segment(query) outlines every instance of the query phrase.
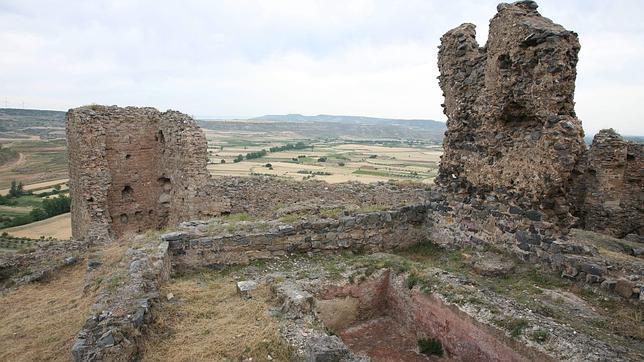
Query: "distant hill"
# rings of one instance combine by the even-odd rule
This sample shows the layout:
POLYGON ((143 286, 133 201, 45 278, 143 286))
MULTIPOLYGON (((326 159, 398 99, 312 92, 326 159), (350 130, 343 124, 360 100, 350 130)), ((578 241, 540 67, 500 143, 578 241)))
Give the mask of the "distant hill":
POLYGON ((62 111, 42 110, 24 109, 4 108, 0 108, 0 125, 11 125, 16 124, 16 126, 23 127, 56 126, 64 126, 65 116, 66 112, 62 111))
POLYGON ((299 114, 288 114, 286 115, 266 115, 245 120, 199 120, 200 127, 213 130, 232 132, 240 131, 247 132, 255 132, 288 133, 301 138, 335 138, 357 140, 417 140, 435 143, 441 143, 446 129, 445 123, 432 120, 408 119, 396 119, 356 116, 332 115, 325 115, 307 116, 299 114))
POLYGON ((314 116, 307 116, 299 114, 288 114, 284 115, 266 115, 250 119, 248 120, 270 121, 307 123, 310 122, 329 122, 349 124, 362 124, 377 125, 388 124, 412 126, 426 128, 435 128, 445 130, 445 123, 433 120, 415 119, 398 119, 382 118, 358 116, 332 115, 328 115, 322 114, 314 116))
POLYGON ((26 138, 30 136, 38 136, 42 139, 49 139, 64 138, 65 116, 66 112, 61 111, 43 110, 0 108, 0 137, 5 138, 26 138))

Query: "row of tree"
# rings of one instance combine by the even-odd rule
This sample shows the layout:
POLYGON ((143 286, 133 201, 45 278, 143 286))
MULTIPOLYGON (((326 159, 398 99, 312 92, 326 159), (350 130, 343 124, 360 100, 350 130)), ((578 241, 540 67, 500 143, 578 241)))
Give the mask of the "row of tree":
MULTIPOLYGON (((232 161, 235 163, 241 162, 245 159, 248 160, 260 158, 266 156, 268 152, 278 152, 283 151, 305 149, 305 148, 314 147, 308 145, 303 142, 298 142, 294 144, 287 143, 287 144, 283 146, 277 146, 269 148, 269 150, 262 149, 261 151, 250 152, 245 155, 240 154, 232 161)), ((225 163, 224 161, 220 163, 225 163)))
POLYGON ((21 215, 17 216, 6 225, 8 227, 18 226, 41 220, 65 213, 70 211, 71 200, 68 196, 60 195, 58 197, 44 200, 43 201, 41 206, 33 208, 29 214, 21 215))

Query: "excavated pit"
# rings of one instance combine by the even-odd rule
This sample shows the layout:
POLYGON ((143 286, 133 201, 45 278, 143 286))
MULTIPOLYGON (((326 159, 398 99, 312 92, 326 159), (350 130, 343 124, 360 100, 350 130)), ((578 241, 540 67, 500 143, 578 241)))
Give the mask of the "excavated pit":
POLYGON ((369 356, 374 361, 432 361, 436 360, 493 361, 510 361, 549 360, 549 358, 507 337, 498 329, 479 323, 455 306, 446 304, 436 294, 426 294, 417 287, 410 287, 404 274, 398 275, 388 270, 383 270, 362 282, 327 288, 317 299, 317 311, 318 317, 329 331, 338 335, 352 352, 369 356), (438 341, 443 353, 420 353, 419 340, 438 341))

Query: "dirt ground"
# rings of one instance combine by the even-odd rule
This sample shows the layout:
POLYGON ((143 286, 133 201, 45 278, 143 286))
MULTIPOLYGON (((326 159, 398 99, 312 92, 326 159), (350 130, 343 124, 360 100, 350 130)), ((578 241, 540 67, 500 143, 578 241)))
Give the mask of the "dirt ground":
POLYGON ((73 268, 63 271, 48 282, 25 285, 0 297, 0 361, 69 361, 71 357, 70 349, 76 334, 84 322, 91 305, 94 301, 94 295, 83 296, 83 292, 85 269, 81 264, 73 268))

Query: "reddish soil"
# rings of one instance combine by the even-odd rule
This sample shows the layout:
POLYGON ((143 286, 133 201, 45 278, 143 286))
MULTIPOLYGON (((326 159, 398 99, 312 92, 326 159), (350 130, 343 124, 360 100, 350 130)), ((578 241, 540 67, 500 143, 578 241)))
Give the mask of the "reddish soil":
POLYGON ((354 325, 339 332, 340 337, 351 350, 357 352, 368 355, 374 362, 422 362, 439 360, 436 358, 431 358, 418 352, 416 336, 405 327, 387 315, 382 317, 373 319, 354 325))

